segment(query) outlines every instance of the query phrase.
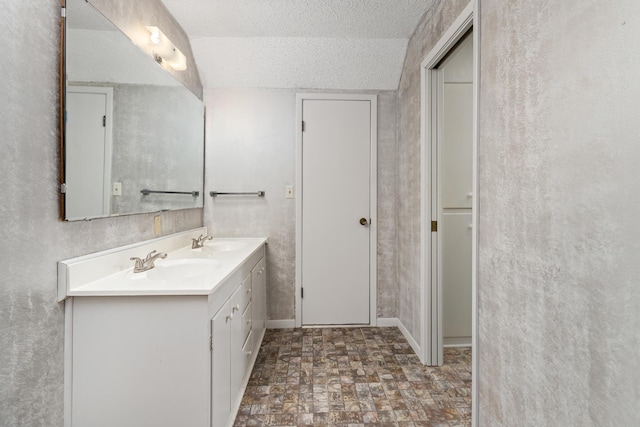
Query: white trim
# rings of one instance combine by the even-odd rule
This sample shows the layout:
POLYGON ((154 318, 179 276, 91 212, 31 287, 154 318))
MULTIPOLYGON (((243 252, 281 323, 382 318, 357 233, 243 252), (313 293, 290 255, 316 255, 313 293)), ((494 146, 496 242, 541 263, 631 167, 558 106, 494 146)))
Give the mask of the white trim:
POLYGON ((421 294, 420 298, 421 342, 424 343, 422 352, 418 353, 423 363, 432 364, 432 356, 429 344, 432 340, 432 320, 429 309, 432 304, 430 280, 431 272, 431 233, 430 229, 431 199, 428 195, 431 187, 431 163, 430 159, 431 131, 427 132, 428 124, 432 118, 431 105, 432 70, 469 29, 473 28, 474 33, 473 48, 474 62, 473 66, 474 84, 473 116, 474 126, 472 154, 473 162, 473 187, 474 191, 472 217, 472 349, 472 426, 477 426, 479 417, 478 396, 478 319, 477 296, 478 241, 479 187, 478 177, 479 103, 480 70, 479 66, 480 54, 480 33, 479 12, 480 0, 471 0, 464 10, 452 24, 421 64, 421 194, 421 249, 420 272, 421 294))
POLYGON ((471 386, 472 404, 472 426, 479 426, 479 386, 478 382, 479 366, 479 351, 478 334, 479 330, 478 297, 478 259, 479 243, 478 239, 479 231, 479 199, 480 193, 479 188, 479 117, 480 113, 479 106, 481 76, 480 71, 480 46, 481 29, 480 0, 472 0, 474 8, 473 15, 474 44, 473 49, 473 76, 474 80, 473 111, 474 129, 472 147, 473 180, 472 235, 472 334, 471 338, 472 350, 472 382, 471 386))
POLYGON ((416 354, 416 355, 420 355, 421 353, 421 348, 417 341, 413 337, 405 326, 400 319, 397 319, 397 326, 400 330, 416 354))
POLYGON ((296 327, 296 323, 295 319, 282 319, 278 320, 266 320, 266 329, 285 329, 292 328, 296 327))
POLYGON ((416 354, 419 356, 421 351, 421 347, 418 343, 410 333, 399 318, 377 318, 377 327, 397 327, 401 331, 403 335, 410 345, 416 354))
POLYGON ((377 318, 377 327, 397 327, 399 322, 398 318, 377 318))
POLYGON ((72 413, 72 386, 73 376, 72 378, 73 366, 73 297, 63 301, 65 314, 64 317, 64 326, 65 330, 64 339, 64 385, 63 383, 64 397, 63 404, 64 408, 63 412, 64 416, 63 423, 64 427, 71 427, 72 413))
MULTIPOLYGON (((421 250, 420 271, 421 295, 420 302, 421 306, 420 315, 422 328, 421 335, 421 340, 424 344, 420 357, 423 363, 429 365, 438 365, 442 363, 437 351, 440 346, 429 345, 437 334, 431 329, 438 326, 437 318, 440 314, 435 310, 431 309, 438 294, 438 289, 431 288, 431 272, 432 242, 430 226, 432 214, 432 199, 426 196, 431 194, 432 172, 431 164, 432 144, 432 100, 433 70, 449 51, 465 34, 473 25, 473 15, 474 5, 472 0, 467 6, 432 49, 421 64, 421 193, 421 225, 421 250)), ((473 83, 477 86, 477 82, 473 83)))
POLYGON ((298 194, 296 198, 296 250, 295 273, 295 327, 302 327, 301 281, 302 237, 302 201, 304 194, 302 179, 302 104, 304 99, 357 100, 370 101, 371 124, 370 165, 370 208, 369 213, 371 221, 370 228, 369 263, 370 267, 369 278, 370 282, 369 291, 369 326, 377 326, 377 264, 377 144, 377 94, 318 93, 296 93, 296 149, 295 184, 298 194))

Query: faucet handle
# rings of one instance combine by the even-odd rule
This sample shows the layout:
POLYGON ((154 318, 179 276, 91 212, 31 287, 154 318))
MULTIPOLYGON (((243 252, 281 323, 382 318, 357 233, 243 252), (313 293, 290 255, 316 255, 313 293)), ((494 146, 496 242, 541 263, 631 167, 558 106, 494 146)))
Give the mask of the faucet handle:
POLYGON ((136 269, 142 268, 144 264, 144 260, 140 259, 142 258, 135 257, 131 257, 130 260, 135 262, 134 267, 136 269))
POLYGON ((158 251, 154 250, 152 251, 146 255, 145 261, 149 261, 152 257, 152 256, 158 251))
POLYGON ((198 249, 203 247, 206 240, 210 240, 214 237, 208 235, 206 236, 205 236, 201 234, 196 240, 196 238, 192 238, 192 249, 198 249))

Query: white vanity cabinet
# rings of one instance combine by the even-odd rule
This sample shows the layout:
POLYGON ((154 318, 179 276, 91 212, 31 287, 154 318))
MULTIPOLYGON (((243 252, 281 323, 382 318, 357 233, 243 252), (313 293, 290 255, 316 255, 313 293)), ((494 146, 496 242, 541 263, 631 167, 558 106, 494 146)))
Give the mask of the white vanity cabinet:
MULTIPOLYGON (((240 401, 264 333, 265 294, 264 289, 264 240, 255 246, 210 289, 197 294, 171 293, 164 290, 159 294, 146 290, 137 294, 114 294, 113 289, 91 292, 79 288, 65 298, 65 426, 80 427, 116 426, 121 427, 155 426, 224 427, 231 424, 240 401), (254 312, 262 328, 254 329, 254 312)), ((73 277, 72 269, 68 276, 73 277)))

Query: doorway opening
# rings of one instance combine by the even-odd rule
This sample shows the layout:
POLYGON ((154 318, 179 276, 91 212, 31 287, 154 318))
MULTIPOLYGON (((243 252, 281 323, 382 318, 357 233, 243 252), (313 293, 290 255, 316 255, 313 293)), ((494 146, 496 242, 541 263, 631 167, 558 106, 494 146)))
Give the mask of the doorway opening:
POLYGON ((477 307, 476 298, 478 191, 477 147, 478 121, 478 71, 479 35, 476 17, 476 1, 471 1, 449 28, 421 64, 421 98, 421 268, 421 360, 425 365, 438 366, 444 363, 445 333, 449 334, 448 345, 472 345, 472 425, 477 424, 477 307), (464 319, 456 325, 445 325, 445 320, 451 321, 451 312, 445 318, 445 310, 456 307, 455 293, 464 295, 464 319), (442 279, 465 284, 447 291, 442 279), (470 65, 459 67, 455 63, 465 56, 473 57, 470 65), (460 121, 467 122, 466 126, 456 126, 460 121))

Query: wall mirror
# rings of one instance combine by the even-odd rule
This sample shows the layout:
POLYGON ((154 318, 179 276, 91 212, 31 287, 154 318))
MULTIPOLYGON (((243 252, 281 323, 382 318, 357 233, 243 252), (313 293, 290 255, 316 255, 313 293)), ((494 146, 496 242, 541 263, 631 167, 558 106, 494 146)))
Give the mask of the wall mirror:
POLYGON ((204 105, 199 99, 92 6, 84 0, 66 0, 64 107, 63 200, 64 220, 79 220, 167 210, 203 207, 204 127, 204 105))

